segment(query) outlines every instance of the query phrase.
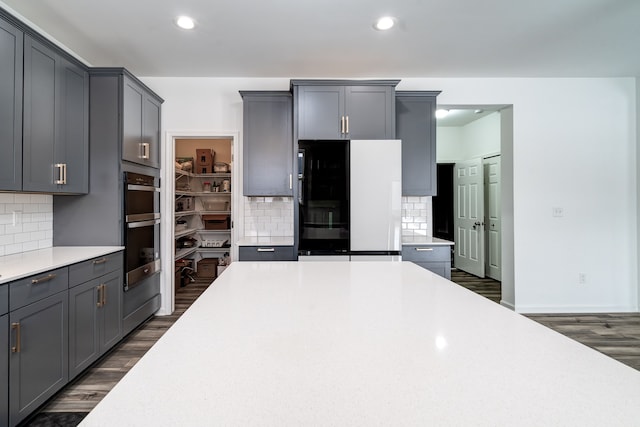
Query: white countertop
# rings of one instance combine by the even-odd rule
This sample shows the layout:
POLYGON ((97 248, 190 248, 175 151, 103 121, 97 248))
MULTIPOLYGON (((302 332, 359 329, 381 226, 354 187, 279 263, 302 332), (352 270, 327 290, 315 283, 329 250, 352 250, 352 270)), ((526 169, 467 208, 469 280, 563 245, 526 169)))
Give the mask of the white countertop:
POLYGON ((238 246, 294 246, 294 239, 291 235, 290 237, 276 236, 252 237, 246 236, 241 238, 237 241, 238 246))
POLYGON ((434 237, 417 234, 411 235, 402 235, 402 244, 421 245, 433 245, 431 246, 440 245, 447 245, 452 246, 456 244, 454 242, 434 237))
POLYGON ((114 246, 102 246, 98 247, 88 246, 79 246, 75 247, 53 247, 4 256, 0 257, 0 284, 23 278, 31 275, 40 273, 100 256, 119 251, 124 249, 124 247, 114 246))
POLYGON ((464 426, 631 426, 640 423, 640 372, 620 363, 409 262, 325 262, 309 263, 283 262, 261 263, 233 263, 201 296, 82 422, 81 426, 223 426, 369 426, 373 425, 464 426))

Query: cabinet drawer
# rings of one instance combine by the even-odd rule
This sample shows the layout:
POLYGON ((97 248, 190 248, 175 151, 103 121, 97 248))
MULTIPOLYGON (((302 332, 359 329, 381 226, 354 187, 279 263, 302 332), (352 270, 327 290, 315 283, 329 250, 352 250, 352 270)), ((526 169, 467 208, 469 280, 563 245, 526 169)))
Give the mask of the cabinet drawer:
POLYGON ((294 252, 293 246, 243 246, 239 248, 239 261, 295 261, 296 259, 294 252))
POLYGON ((69 287, 75 286, 123 267, 123 257, 122 252, 117 252, 98 257, 69 266, 69 287))
POLYGON ((450 261, 451 257, 451 250, 449 245, 441 246, 411 245, 403 245, 402 254, 402 259, 405 261, 430 262, 437 261, 450 261))
POLYGON ((0 315, 6 314, 8 312, 9 308, 9 285, 0 285, 0 315))
POLYGON ((68 268, 64 267, 58 269, 31 276, 27 278, 15 281, 9 284, 9 296, 10 310, 12 311, 67 289, 68 287, 68 268))

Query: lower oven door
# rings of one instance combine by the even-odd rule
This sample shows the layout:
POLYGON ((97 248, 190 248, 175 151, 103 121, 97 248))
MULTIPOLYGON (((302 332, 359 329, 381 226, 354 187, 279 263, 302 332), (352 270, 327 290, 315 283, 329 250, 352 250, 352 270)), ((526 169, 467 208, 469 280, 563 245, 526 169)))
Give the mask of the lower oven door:
POLYGON ((144 279, 160 271, 159 245, 160 233, 160 219, 153 219, 145 221, 132 222, 126 223, 125 244, 125 260, 126 276, 125 291, 135 286, 144 279))

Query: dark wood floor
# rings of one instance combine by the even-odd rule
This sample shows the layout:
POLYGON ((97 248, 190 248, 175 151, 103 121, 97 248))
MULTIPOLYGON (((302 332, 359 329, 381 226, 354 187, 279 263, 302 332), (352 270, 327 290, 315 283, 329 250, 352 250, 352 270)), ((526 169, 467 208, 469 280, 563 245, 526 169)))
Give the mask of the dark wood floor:
MULTIPOLYGON (((634 368, 640 371, 640 313, 595 313, 593 314, 526 314, 527 317, 552 329, 634 368)), ((458 284, 498 303, 500 302, 501 290, 500 282, 486 278, 482 279, 460 270, 452 270, 452 280, 458 284)))
MULTIPOLYGON (((56 395, 27 425, 33 426, 50 425, 76 425, 81 420, 60 424, 43 421, 58 414, 59 418, 70 419, 68 413, 88 413, 184 312, 207 287, 206 283, 193 283, 176 291, 176 310, 172 315, 152 318, 127 337, 99 362, 56 395)), ((548 315, 544 314, 528 315, 527 317, 614 358, 640 371, 640 313, 616 314, 559 314, 548 315)), ((499 304, 501 293, 501 283, 491 279, 482 279, 458 270, 452 270, 452 280, 457 283, 499 304)))

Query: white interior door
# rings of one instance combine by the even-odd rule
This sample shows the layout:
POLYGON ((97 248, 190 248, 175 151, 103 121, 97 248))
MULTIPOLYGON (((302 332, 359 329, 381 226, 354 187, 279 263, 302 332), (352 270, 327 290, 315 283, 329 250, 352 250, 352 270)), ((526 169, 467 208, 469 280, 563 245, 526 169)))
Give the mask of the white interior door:
POLYGON ((458 268, 479 277, 485 277, 484 244, 484 177, 482 159, 481 158, 456 163, 454 171, 454 218, 455 240, 454 265, 458 268))
POLYGON ((487 220, 486 233, 486 239, 485 266, 486 276, 496 280, 501 281, 501 201, 500 156, 496 156, 484 160, 485 206, 485 217, 487 220))

